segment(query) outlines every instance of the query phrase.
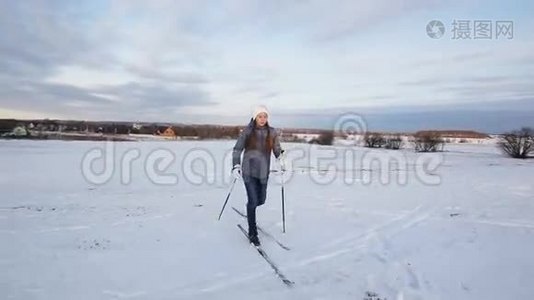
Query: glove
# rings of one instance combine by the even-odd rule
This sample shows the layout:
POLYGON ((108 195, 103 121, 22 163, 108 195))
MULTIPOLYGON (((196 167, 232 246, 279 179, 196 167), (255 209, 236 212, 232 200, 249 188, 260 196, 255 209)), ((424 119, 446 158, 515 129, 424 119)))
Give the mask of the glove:
POLYGON ((235 164, 232 170, 232 174, 235 179, 240 179, 242 176, 242 172, 241 165, 239 164, 236 165, 235 164))

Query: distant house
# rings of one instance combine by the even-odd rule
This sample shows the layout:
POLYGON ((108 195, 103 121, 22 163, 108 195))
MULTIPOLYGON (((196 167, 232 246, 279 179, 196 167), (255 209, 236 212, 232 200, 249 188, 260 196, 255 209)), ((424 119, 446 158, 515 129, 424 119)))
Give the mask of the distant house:
POLYGON ((474 131, 464 130, 436 130, 434 131, 420 131, 415 133, 414 136, 415 137, 421 136, 429 134, 437 134, 447 143, 482 143, 492 138, 487 134, 474 131))
POLYGON ((13 129, 13 130, 9 135, 9 136, 16 137, 21 137, 28 136, 29 134, 27 130, 24 126, 18 126, 13 129))
POLYGON ((316 141, 320 136, 320 134, 318 133, 295 133, 291 135, 297 140, 302 140, 306 142, 306 143, 310 143, 316 141))
POLYGON ((171 138, 176 138, 177 136, 175 130, 171 127, 173 126, 169 126, 167 127, 162 127, 158 128, 155 134, 161 136, 171 138))

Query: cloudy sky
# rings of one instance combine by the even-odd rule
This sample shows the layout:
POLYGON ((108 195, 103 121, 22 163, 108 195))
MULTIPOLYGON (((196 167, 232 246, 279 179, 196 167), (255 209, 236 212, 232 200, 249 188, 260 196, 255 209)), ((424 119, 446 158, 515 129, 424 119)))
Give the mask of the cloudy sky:
POLYGON ((532 1, 437 1, 432 0, 316 1, 108 1, 0 1, 0 118, 47 118, 237 124, 245 124, 254 105, 266 104, 272 112, 271 125, 278 126, 330 127, 339 115, 348 112, 362 114, 371 129, 404 131, 427 128, 468 129, 497 132, 534 124, 534 5, 532 1), (474 39, 474 20, 490 21, 493 35, 488 39, 474 39), (469 21, 471 39, 455 39, 454 20, 469 21), (435 40, 427 35, 427 25, 432 19, 444 23, 445 33, 435 40), (513 21, 513 38, 503 32, 496 37, 497 21, 513 21))

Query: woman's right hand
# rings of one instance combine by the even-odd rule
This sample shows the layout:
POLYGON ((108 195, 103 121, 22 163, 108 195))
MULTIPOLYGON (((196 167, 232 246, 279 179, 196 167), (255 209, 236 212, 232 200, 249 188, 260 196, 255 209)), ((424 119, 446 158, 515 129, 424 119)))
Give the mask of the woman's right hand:
POLYGON ((236 165, 235 164, 232 170, 232 174, 235 179, 239 179, 243 176, 242 175, 241 165, 239 164, 236 165))

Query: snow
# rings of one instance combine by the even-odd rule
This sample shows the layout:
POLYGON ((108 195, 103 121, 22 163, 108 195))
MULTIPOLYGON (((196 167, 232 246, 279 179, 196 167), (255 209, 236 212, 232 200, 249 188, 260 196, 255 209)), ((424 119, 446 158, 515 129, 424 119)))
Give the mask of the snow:
MULTIPOLYGON (((231 184, 229 155, 234 141, 112 142, 114 172, 101 185, 87 182, 82 170, 85 155, 96 149, 107 149, 104 142, 0 140, 0 241, 0 289, 4 299, 245 299, 389 299, 531 299, 534 295, 531 281, 534 276, 534 160, 516 160, 504 157, 493 145, 447 145, 444 153, 420 155, 407 148, 399 152, 346 146, 326 147, 284 143, 291 164, 285 176, 287 234, 281 233, 280 174, 274 171, 269 183, 267 204, 258 211, 259 224, 292 249, 286 252, 271 240, 261 237, 264 248, 286 276, 296 284, 289 289, 274 274, 270 267, 246 241, 235 224, 246 222, 229 207, 244 208, 245 192, 241 181, 235 187, 221 221, 216 219, 231 184), (123 155, 138 150, 139 157, 130 163, 130 173, 123 155), (172 154, 170 166, 165 168, 164 159, 154 159, 153 154, 172 154), (157 167, 150 172, 150 161, 157 167), (397 164, 388 165, 393 158, 397 164)), ((106 175, 102 158, 93 164, 94 171, 106 175)))

